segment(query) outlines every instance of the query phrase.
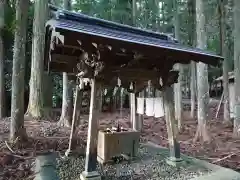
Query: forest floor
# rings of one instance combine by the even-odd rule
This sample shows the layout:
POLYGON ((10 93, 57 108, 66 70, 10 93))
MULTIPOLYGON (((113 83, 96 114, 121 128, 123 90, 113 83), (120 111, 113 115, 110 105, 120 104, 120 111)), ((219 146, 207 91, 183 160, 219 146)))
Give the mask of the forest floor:
MULTIPOLYGON (((56 121, 52 120, 32 120, 26 117, 25 126, 29 137, 28 140, 20 145, 16 145, 7 143, 7 139, 9 134, 9 117, 0 121, 0 180, 8 180, 33 179, 34 164, 35 156, 39 153, 45 151, 57 151, 63 155, 68 146, 68 141, 70 130, 70 128, 64 127, 58 127, 56 121)), ((179 139, 181 146, 181 152, 188 155, 222 166, 235 170, 240 172, 240 138, 234 138, 232 135, 232 127, 227 127, 222 124, 222 109, 217 119, 213 118, 215 115, 217 107, 217 103, 215 101, 211 104, 208 125, 208 132, 212 139, 211 143, 202 143, 198 142, 194 143, 193 139, 196 131, 197 123, 196 119, 189 118, 188 104, 185 106, 183 126, 183 130, 179 135, 179 139)), ((150 117, 145 117, 143 131, 141 135, 141 141, 144 142, 149 141, 167 147, 168 145, 166 127, 165 122, 163 118, 157 119, 150 117)), ((123 117, 119 117, 119 113, 102 113, 99 118, 100 126, 102 128, 116 126, 117 119, 120 119, 120 124, 124 127, 130 127, 129 116, 129 111, 125 110, 123 117)), ((74 146, 73 148, 80 152, 86 145, 88 115, 82 115, 81 120, 82 124, 77 129, 77 134, 74 140, 74 146)), ((59 119, 60 111, 55 114, 55 119, 59 119)))

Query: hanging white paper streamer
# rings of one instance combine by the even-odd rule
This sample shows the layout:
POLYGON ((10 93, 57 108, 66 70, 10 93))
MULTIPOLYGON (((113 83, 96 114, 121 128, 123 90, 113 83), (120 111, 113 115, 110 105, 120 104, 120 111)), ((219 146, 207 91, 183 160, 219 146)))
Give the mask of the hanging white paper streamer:
POLYGON ((147 116, 154 116, 154 98, 145 98, 146 100, 146 112, 145 112, 147 116))
POLYGON ((144 114, 144 98, 139 98, 138 96, 137 101, 137 113, 140 114, 144 114))
POLYGON ((163 117, 164 115, 163 101, 162 97, 157 97, 156 99, 155 97, 154 104, 154 117, 159 118, 159 117, 163 117))

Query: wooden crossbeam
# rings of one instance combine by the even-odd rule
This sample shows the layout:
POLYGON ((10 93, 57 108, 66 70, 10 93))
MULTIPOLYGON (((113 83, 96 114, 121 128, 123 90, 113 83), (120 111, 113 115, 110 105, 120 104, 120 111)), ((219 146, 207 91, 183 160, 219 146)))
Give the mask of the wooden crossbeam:
POLYGON ((53 62, 62 63, 69 64, 67 63, 72 64, 76 65, 79 60, 79 57, 67 55, 61 54, 52 54, 51 61, 53 62))

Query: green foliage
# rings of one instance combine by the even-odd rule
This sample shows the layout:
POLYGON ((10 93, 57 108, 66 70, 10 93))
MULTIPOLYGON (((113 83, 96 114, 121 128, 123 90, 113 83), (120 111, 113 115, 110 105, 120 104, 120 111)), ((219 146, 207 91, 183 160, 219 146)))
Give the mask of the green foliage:
MULTIPOLYGON (((79 12, 89 15, 93 16, 97 16, 98 13, 100 9, 97 11, 96 7, 97 5, 97 0, 76 0, 72 5, 72 9, 77 12, 79 12)), ((101 10, 103 10, 102 8, 101 10)))
POLYGON ((10 3, 9 0, 7 4, 6 2, 5 13, 5 31, 9 33, 13 34, 15 29, 15 9, 13 5, 9 4, 10 3))

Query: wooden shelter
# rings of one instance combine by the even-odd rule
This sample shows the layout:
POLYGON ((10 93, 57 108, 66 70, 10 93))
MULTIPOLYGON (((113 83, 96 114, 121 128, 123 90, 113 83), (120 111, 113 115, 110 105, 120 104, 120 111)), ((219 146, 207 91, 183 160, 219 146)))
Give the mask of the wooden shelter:
MULTIPOLYGON (((100 179, 99 175, 96 171, 96 154, 98 125, 96 99, 96 90, 103 85, 117 86, 118 79, 121 79, 121 86, 128 89, 133 96, 148 84, 149 79, 155 87, 163 91, 164 96, 165 112, 169 139, 171 160, 175 161, 180 158, 180 150, 175 129, 173 97, 173 90, 171 86, 173 83, 177 82, 178 72, 172 70, 174 64, 179 63, 186 64, 192 61, 201 62, 211 65, 216 66, 222 58, 213 54, 201 50, 183 46, 170 36, 127 26, 104 20, 87 16, 79 13, 74 13, 51 6, 53 17, 46 24, 45 49, 45 71, 65 72, 83 78, 89 78, 91 83, 91 97, 89 121, 86 155, 86 163, 85 170, 80 177, 83 179, 100 179)), ((136 110, 134 102, 131 111, 134 116, 136 110)), ((137 118, 133 117, 134 125, 137 118)))

